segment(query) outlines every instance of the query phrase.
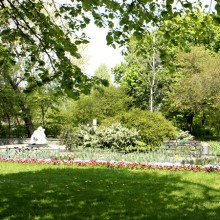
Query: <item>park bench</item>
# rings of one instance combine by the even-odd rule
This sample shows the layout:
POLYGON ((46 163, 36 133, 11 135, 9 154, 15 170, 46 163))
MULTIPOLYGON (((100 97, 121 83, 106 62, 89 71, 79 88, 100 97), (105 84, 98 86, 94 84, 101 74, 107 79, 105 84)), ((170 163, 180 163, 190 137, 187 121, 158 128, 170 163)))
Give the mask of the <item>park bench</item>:
POLYGON ((165 140, 163 143, 164 147, 165 145, 165 150, 176 150, 178 146, 179 147, 185 148, 190 147, 190 154, 191 154, 197 151, 198 153, 199 151, 199 156, 208 156, 209 154, 209 147, 208 143, 199 141, 185 140, 165 140))

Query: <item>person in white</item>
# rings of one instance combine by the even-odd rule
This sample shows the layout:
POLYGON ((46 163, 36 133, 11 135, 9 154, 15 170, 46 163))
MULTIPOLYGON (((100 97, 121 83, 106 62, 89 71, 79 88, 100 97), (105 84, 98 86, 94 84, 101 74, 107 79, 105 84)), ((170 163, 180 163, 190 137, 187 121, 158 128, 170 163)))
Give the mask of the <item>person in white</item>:
POLYGON ((31 137, 30 142, 30 144, 47 144, 47 141, 45 133, 43 132, 46 130, 41 127, 38 127, 38 129, 34 131, 34 132, 31 137))

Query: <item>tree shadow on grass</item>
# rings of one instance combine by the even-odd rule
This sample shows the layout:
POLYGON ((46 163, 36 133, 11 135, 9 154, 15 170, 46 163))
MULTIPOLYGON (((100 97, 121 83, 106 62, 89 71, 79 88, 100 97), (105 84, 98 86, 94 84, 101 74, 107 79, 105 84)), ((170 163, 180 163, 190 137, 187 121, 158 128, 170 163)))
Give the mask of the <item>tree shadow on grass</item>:
POLYGON ((74 168, 66 167, 64 168, 48 169, 32 172, 23 172, 12 174, 0 175, 0 219, 71 219, 75 220, 100 219, 122 220, 147 219, 163 219, 168 220, 189 219, 197 220, 205 219, 210 220, 219 219, 220 213, 220 191, 218 187, 214 188, 201 183, 188 181, 183 178, 184 173, 180 174, 171 172, 137 171, 97 168, 74 168))

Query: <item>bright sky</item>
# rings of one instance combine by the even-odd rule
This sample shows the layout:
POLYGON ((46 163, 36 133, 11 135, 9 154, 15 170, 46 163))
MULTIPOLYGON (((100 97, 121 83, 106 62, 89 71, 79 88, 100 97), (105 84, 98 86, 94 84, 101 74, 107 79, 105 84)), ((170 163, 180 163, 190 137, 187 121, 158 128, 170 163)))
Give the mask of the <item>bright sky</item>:
MULTIPOLYGON (((91 76, 100 65, 101 64, 106 64, 109 68, 110 69, 123 60, 121 53, 122 49, 117 48, 115 49, 109 46, 107 46, 106 42, 106 38, 107 30, 105 29, 101 29, 97 27, 93 24, 88 25, 86 33, 90 39, 90 42, 88 50, 88 58, 89 56, 88 65, 85 72, 91 76)), ((71 0, 55 0, 60 4, 64 3, 66 4, 71 3, 71 0)))
POLYGON ((91 23, 88 27, 86 32, 89 38, 90 38, 90 42, 88 50, 89 60, 88 66, 86 72, 90 75, 92 75, 96 69, 101 65, 99 64, 106 64, 109 68, 110 69, 123 60, 121 53, 122 49, 123 48, 117 48, 115 49, 109 46, 107 46, 106 42, 106 38, 107 30, 105 29, 101 29, 92 24, 91 23))

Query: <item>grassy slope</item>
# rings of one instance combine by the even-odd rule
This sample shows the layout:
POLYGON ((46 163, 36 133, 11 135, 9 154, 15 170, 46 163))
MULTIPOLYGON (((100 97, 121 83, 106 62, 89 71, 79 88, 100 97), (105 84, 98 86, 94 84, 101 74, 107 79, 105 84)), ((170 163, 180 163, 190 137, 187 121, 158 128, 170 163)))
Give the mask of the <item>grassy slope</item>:
POLYGON ((98 219, 102 220, 106 219, 119 220, 151 219, 176 220, 181 219, 194 220, 209 219, 207 220, 219 219, 220 213, 220 173, 204 173, 186 172, 180 171, 176 172, 168 171, 140 171, 134 170, 80 167, 61 166, 34 164, 8 163, 0 163, 0 219, 62 219, 85 220, 98 219))

